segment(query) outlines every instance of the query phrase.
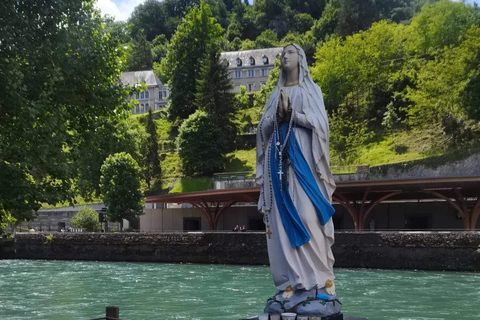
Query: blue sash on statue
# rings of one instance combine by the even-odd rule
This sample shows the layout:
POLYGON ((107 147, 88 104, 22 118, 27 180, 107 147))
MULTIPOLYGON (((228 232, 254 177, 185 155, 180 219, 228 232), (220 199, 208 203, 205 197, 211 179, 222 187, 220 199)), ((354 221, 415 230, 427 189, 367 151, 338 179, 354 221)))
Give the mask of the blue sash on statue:
MULTIPOLYGON (((310 236, 300 218, 289 192, 287 183, 280 184, 280 178, 277 173, 279 172, 279 161, 276 149, 276 145, 277 139, 276 134, 274 131, 272 142, 270 158, 272 185, 276 203, 282 222, 291 244, 292 248, 299 247, 310 240, 310 236)), ((287 146, 288 150, 288 156, 298 181, 315 208, 321 225, 324 225, 331 217, 335 211, 332 205, 325 199, 318 186, 311 170, 297 142, 293 129, 292 128, 287 146)), ((283 144, 287 133, 287 123, 282 123, 280 127, 280 143, 283 144)))

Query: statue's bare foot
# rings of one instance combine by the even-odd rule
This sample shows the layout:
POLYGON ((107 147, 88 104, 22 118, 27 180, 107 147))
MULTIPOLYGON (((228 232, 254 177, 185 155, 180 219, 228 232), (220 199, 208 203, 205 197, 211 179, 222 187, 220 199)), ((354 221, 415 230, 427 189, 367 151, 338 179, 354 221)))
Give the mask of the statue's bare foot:
POLYGON ((292 297, 294 295, 294 291, 290 285, 288 285, 285 290, 283 294, 282 293, 282 297, 285 299, 288 299, 292 297))

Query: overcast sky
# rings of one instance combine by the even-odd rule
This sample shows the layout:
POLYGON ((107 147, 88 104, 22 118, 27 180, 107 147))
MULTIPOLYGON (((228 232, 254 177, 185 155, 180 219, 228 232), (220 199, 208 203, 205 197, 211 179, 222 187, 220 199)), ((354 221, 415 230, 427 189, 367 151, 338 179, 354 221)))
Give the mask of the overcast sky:
MULTIPOLYGON (((128 19, 134 8, 134 7, 146 0, 97 0, 96 7, 100 9, 103 13, 114 17, 118 20, 122 20, 124 21, 128 19)), ((471 3, 475 2, 479 3, 480 0, 467 0, 464 2, 471 3)), ((453 0, 459 2, 463 0, 461 0, 453 0)))

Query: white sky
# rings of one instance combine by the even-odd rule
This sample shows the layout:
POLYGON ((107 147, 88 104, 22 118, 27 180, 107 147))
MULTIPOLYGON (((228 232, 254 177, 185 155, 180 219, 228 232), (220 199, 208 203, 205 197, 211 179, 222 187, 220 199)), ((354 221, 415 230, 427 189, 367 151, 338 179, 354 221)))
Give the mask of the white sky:
POLYGON ((126 21, 132 13, 134 8, 138 5, 144 2, 144 0, 97 0, 95 6, 100 9, 103 15, 109 15, 115 17, 116 20, 126 21))

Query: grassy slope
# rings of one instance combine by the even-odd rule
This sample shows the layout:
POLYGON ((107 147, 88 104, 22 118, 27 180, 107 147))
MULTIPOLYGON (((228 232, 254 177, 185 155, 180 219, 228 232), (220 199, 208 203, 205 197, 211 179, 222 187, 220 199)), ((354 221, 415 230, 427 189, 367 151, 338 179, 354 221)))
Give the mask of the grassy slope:
POLYGON ((386 136, 380 141, 371 143, 360 148, 358 153, 359 157, 351 164, 362 165, 376 165, 403 162, 426 158, 428 157, 441 155, 443 151, 442 147, 446 144, 446 138, 437 130, 431 129, 420 131, 403 131, 386 136))
MULTIPOLYGON (((99 199, 94 199, 91 201, 85 201, 82 197, 78 196, 75 198, 75 202, 74 204, 75 206, 79 206, 89 204, 96 204, 101 203, 101 200, 99 199)), ((67 202, 65 203, 59 203, 55 205, 43 204, 42 205, 41 209, 49 209, 54 208, 67 207, 71 205, 67 202)))
MULTIPOLYGON (((351 163, 339 163, 332 160, 332 171, 335 173, 342 173, 355 172, 357 165, 368 165, 372 166, 377 165, 403 162, 426 158, 432 156, 437 156, 442 154, 442 147, 445 143, 445 137, 438 132, 440 131, 433 129, 421 131, 403 131, 391 134, 378 141, 372 142, 359 148, 358 155, 351 163)), ((250 150, 238 150, 227 155, 228 163, 226 170, 228 172, 248 171, 253 172, 255 171, 256 156, 254 148, 250 150)), ((331 159, 335 159, 334 154, 331 159)))

